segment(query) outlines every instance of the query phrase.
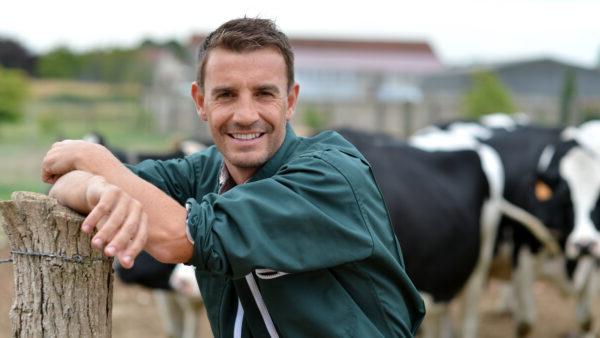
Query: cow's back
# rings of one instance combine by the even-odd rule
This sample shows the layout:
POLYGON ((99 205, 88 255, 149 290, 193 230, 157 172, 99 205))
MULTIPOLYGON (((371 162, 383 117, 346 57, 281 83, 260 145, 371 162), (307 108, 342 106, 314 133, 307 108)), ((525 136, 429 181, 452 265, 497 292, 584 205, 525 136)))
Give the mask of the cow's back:
POLYGON ((464 285, 472 272, 478 258, 480 241, 480 224, 479 219, 482 205, 488 193, 488 185, 477 153, 472 150, 450 151, 425 151, 397 141, 384 144, 362 144, 356 145, 370 163, 383 194, 398 238, 403 251, 407 272, 419 290, 429 293, 438 301, 447 301, 454 297, 464 285))

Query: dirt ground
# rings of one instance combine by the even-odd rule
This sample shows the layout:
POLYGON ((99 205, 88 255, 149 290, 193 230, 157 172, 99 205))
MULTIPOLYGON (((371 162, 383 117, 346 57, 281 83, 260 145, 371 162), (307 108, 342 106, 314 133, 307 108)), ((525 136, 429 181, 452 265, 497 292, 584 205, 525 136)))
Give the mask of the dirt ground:
MULTIPOLYGON (((117 281, 115 284, 113 310, 113 338, 148 337, 162 338, 167 336, 162 332, 162 323, 154 304, 153 296, 148 290, 138 287, 129 286, 117 281)), ((539 315, 538 324, 531 338, 573 337, 576 331, 574 302, 569 299, 563 299, 554 288, 541 282, 536 285, 535 292, 539 315)), ((479 337, 484 338, 505 338, 514 336, 514 322, 509 314, 499 314, 494 311, 494 302, 498 289, 497 284, 493 282, 487 286, 484 298, 480 304, 481 318, 479 337)), ((0 264, 0 338, 10 338, 10 324, 9 313, 13 295, 12 264, 0 264)), ((9 248, 0 248, 0 259, 9 257, 9 248)), ((200 322, 200 332, 207 336, 207 322, 200 322)), ((453 310, 458 306, 454 305, 453 310)))

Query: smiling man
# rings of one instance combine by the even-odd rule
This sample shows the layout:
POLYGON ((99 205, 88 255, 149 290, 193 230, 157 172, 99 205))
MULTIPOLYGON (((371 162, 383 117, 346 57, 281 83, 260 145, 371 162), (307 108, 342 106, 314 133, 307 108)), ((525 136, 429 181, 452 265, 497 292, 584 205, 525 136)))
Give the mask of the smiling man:
POLYGON ((299 86, 286 76, 287 67, 280 51, 273 46, 241 53, 234 50, 235 46, 214 47, 201 63, 197 81, 192 86, 192 95, 201 119, 208 122, 215 144, 223 155, 225 164, 230 174, 237 183, 242 183, 251 177, 258 168, 274 155, 284 141, 285 127, 293 112, 297 101, 299 86))
POLYGON ((298 99, 299 85, 294 81, 293 55, 288 39, 270 20, 245 18, 229 21, 208 35, 200 49, 197 79, 192 86, 192 95, 200 118, 208 123, 215 143, 213 147, 182 159, 167 161, 145 161, 135 166, 125 167, 102 146, 80 141, 65 141, 54 144, 43 160, 42 178, 55 184, 51 192, 61 203, 88 214, 81 227, 88 232, 98 229, 91 242, 107 255, 117 257, 124 267, 131 267, 137 254, 143 249, 162 262, 184 262, 196 266, 196 277, 205 302, 214 336, 222 337, 413 337, 424 314, 423 302, 405 272, 400 248, 391 226, 386 208, 367 161, 353 146, 336 133, 326 132, 310 138, 296 137, 289 123, 298 99))

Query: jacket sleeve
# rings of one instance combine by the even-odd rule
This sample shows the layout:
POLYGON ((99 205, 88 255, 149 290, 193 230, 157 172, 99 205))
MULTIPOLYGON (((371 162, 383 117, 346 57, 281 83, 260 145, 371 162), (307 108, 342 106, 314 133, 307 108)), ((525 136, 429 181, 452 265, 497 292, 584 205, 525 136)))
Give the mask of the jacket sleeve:
POLYGON ((186 159, 174 159, 165 161, 159 160, 146 160, 136 165, 127 165, 128 168, 141 178, 151 183, 176 200, 182 205, 185 201, 190 196, 194 196, 193 184, 187 184, 194 181, 192 164, 186 159))
POLYGON ((209 184, 214 181, 207 178, 207 173, 212 173, 211 168, 206 168, 207 165, 217 165, 221 162, 215 161, 210 157, 211 153, 198 153, 187 157, 168 160, 164 161, 160 160, 146 160, 135 165, 125 165, 134 173, 141 178, 151 183, 176 200, 183 205, 187 199, 193 196, 201 196, 210 190, 209 184))
POLYGON ((299 158, 282 167, 277 174, 269 178, 240 185, 221 195, 208 194, 200 201, 189 199, 188 227, 195 242, 194 255, 191 262, 199 269, 232 276, 237 279, 256 269, 268 269, 286 273, 294 273, 331 267, 369 257, 373 250, 373 238, 363 216, 362 208, 356 187, 357 182, 352 175, 341 171, 335 164, 316 154, 299 158))

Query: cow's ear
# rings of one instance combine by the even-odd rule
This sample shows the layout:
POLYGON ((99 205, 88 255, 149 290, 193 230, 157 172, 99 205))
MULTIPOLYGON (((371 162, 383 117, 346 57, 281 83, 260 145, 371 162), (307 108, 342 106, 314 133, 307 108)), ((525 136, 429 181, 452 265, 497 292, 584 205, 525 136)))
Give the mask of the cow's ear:
POLYGON ((544 182, 543 181, 538 179, 535 184, 535 191, 534 189, 535 196, 538 201, 543 202, 547 201, 552 198, 553 194, 553 192, 549 185, 544 182))

